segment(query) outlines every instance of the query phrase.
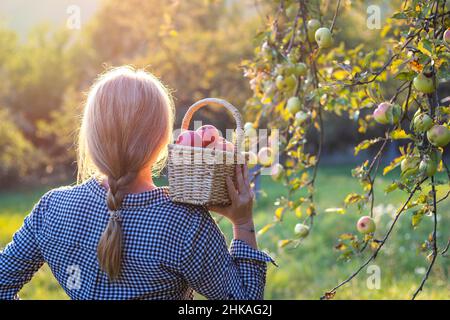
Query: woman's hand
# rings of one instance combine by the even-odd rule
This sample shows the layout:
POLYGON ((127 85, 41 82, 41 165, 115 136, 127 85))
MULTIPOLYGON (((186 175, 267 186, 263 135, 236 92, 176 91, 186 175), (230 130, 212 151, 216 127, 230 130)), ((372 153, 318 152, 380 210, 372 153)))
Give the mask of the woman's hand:
POLYGON ((253 227, 253 210, 252 212, 254 195, 250 185, 247 165, 236 165, 236 179, 237 185, 235 186, 231 178, 228 176, 226 181, 229 195, 232 203, 227 207, 209 207, 210 210, 216 212, 230 220, 235 227, 246 226, 253 227))

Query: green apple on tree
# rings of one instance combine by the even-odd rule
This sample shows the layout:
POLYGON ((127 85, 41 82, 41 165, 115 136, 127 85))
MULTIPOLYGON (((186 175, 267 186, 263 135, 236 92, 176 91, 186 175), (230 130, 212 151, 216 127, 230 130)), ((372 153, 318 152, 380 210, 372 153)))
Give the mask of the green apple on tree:
POLYGON ((287 76, 284 81, 284 87, 286 91, 290 91, 294 89, 297 83, 297 77, 294 75, 289 75, 291 76, 287 76))
POLYGON ((362 216, 358 221, 356 227, 359 232, 363 234, 367 234, 375 232, 376 228, 376 224, 374 220, 369 216, 362 216))
POLYGON ((333 43, 332 33, 331 32, 328 28, 324 27, 317 29, 315 33, 315 39, 319 47, 319 48, 323 48, 323 49, 331 47, 333 43))
POLYGON ((447 44, 450 45, 450 28, 448 28, 444 33, 443 37, 443 41, 447 44))
POLYGON ((298 111, 295 115, 295 123, 296 125, 300 125, 304 122, 309 118, 309 114, 303 111, 298 111))
POLYGON ((286 107, 287 111, 292 115, 294 115, 301 110, 301 103, 299 98, 297 97, 292 97, 288 99, 286 107))
POLYGON ((419 108, 415 114, 412 122, 414 130, 417 133, 422 133, 430 129, 433 125, 433 121, 431 117, 426 113, 425 112, 421 112, 419 108))
POLYGON ((244 129, 243 127, 245 135, 248 136, 256 137, 257 133, 257 132, 253 124, 254 123, 248 122, 246 124, 245 122, 244 129))
POLYGON ((271 167, 271 176, 274 181, 279 181, 283 176, 284 172, 284 168, 281 164, 277 163, 271 167))
POLYGON ((305 63, 299 62, 301 63, 297 63, 295 67, 296 69, 295 75, 296 74, 298 76, 305 76, 307 73, 307 67, 305 63))
POLYGON ((421 92, 426 93, 431 93, 435 91, 435 87, 433 79, 433 76, 429 77, 423 73, 420 73, 414 78, 413 83, 415 89, 421 92))
POLYGON ((439 162, 427 155, 424 157, 420 163, 419 167, 419 171, 424 175, 428 176, 429 177, 433 176, 436 172, 438 167, 439 162))
POLYGON ((271 166, 274 161, 275 156, 273 150, 269 147, 264 147, 260 149, 258 153, 258 162, 263 166, 267 167, 271 166))
POLYGON ((298 238, 306 238, 309 234, 310 228, 306 225, 301 223, 297 223, 294 228, 294 232, 298 238))
POLYGON ((283 91, 285 87, 284 77, 282 75, 278 75, 275 80, 275 84, 277 89, 283 91))
POLYGON ((421 161, 420 156, 416 155, 407 155, 406 158, 401 161, 401 169, 402 175, 403 177, 407 177, 416 174, 417 172, 418 174, 420 161, 421 161))
POLYGON ((318 28, 319 29, 321 25, 321 23, 316 19, 312 19, 307 22, 307 31, 308 39, 310 42, 314 42, 315 38, 315 34, 318 28))
POLYGON ((450 132, 449 128, 444 125, 434 125, 432 128, 427 131, 427 137, 430 143, 435 146, 440 147, 445 147, 450 141, 450 132))
POLYGON ((398 123, 399 120, 402 112, 401 106, 397 104, 392 104, 388 102, 384 102, 380 104, 379 104, 377 108, 374 110, 373 115, 375 121, 381 124, 394 124, 398 123))

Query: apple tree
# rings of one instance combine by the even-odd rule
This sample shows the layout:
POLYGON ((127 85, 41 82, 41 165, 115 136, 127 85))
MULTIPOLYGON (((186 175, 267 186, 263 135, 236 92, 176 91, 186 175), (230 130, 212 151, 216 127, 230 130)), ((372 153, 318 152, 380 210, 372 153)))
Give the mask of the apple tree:
MULTIPOLYGON (((305 221, 292 229, 292 238, 279 242, 281 247, 298 245, 313 226, 314 217, 318 214, 315 198, 316 179, 321 160, 324 141, 324 117, 327 113, 352 119, 358 124, 358 132, 363 134, 373 127, 382 128, 384 133, 377 137, 363 140, 355 146, 355 155, 364 150, 374 149, 373 156, 356 167, 351 173, 361 184, 363 193, 350 193, 343 199, 345 206, 326 210, 344 213, 347 207, 354 206, 364 216, 358 221, 357 230, 363 235, 347 234, 339 236, 337 248, 347 260, 366 250, 370 252, 369 257, 353 274, 323 295, 323 299, 332 299, 339 288, 352 280, 378 255, 394 230, 399 217, 407 210, 412 209, 412 225, 417 225, 425 215, 430 215, 435 223, 430 235, 421 246, 428 256, 429 266, 413 297, 421 291, 440 253, 445 253, 449 247, 438 248, 437 240, 438 220, 438 205, 449 196, 450 171, 442 158, 442 153, 450 141, 449 117, 450 108, 440 104, 437 88, 439 83, 449 80, 450 14, 448 3, 442 0, 417 0, 403 1, 400 8, 385 23, 380 30, 381 37, 390 45, 366 51, 364 43, 348 49, 344 43, 336 43, 335 37, 339 32, 339 14, 352 3, 341 1, 310 1, 278 0, 273 3, 266 29, 256 36, 257 45, 253 60, 244 62, 245 75, 249 80, 254 95, 247 101, 246 112, 255 127, 266 126, 279 129, 281 160, 276 176, 283 170, 283 183, 289 190, 289 197, 278 199, 275 220, 280 222, 285 212, 294 212, 305 221), (385 191, 402 190, 405 194, 404 204, 397 209, 395 217, 382 238, 375 238, 374 233, 376 227, 372 218, 375 203, 374 184, 378 175, 384 175, 398 167, 396 178, 385 191), (399 156, 383 168, 383 158, 390 144, 400 144, 399 156), (384 82, 394 89, 388 99, 382 91, 384 82), (436 190, 439 186, 447 192, 438 200, 436 190), (298 189, 305 189, 308 195, 301 197, 295 196, 298 189), (323 2, 333 13, 323 16, 323 2), (439 177, 435 176, 437 172, 446 172, 439 177)), ((259 233, 270 232, 271 224, 263 228, 259 233)))

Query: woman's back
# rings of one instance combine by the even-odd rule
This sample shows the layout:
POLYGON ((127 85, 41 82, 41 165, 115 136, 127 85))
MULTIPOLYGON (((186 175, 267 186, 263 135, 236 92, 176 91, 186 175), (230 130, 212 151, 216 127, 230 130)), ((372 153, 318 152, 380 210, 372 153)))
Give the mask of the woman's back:
POLYGON ((0 298, 12 298, 43 263, 47 262, 57 280, 72 299, 192 299, 194 289, 209 298, 220 299, 241 299, 262 298, 266 266, 265 261, 271 261, 269 257, 238 240, 234 241, 229 254, 225 239, 207 210, 201 207, 172 203, 164 187, 138 194, 129 194, 124 198, 121 213, 123 233, 123 256, 120 276, 112 281, 99 266, 97 255, 97 245, 110 216, 105 201, 107 191, 93 178, 80 185, 52 190, 45 195, 26 219, 23 227, 15 235, 13 240, 0 255, 0 298), (246 279, 253 279, 252 283, 246 283, 246 279), (14 280, 6 277, 17 275, 14 280))

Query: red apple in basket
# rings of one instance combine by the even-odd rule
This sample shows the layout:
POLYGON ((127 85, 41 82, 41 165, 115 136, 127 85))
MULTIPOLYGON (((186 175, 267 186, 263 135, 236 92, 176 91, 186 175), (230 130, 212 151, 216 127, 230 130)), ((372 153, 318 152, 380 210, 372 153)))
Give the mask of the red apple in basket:
POLYGON ((212 125, 204 125, 197 129, 196 132, 201 136, 202 142, 202 147, 206 147, 212 143, 216 142, 220 137, 220 135, 218 129, 212 125))
POLYGON ((176 141, 176 144, 185 146, 198 147, 202 147, 202 138, 198 132, 190 130, 184 130, 178 137, 176 141))
POLYGON ((221 137, 220 137, 214 142, 207 146, 207 148, 212 148, 212 149, 224 151, 229 152, 234 152, 234 144, 221 137))

